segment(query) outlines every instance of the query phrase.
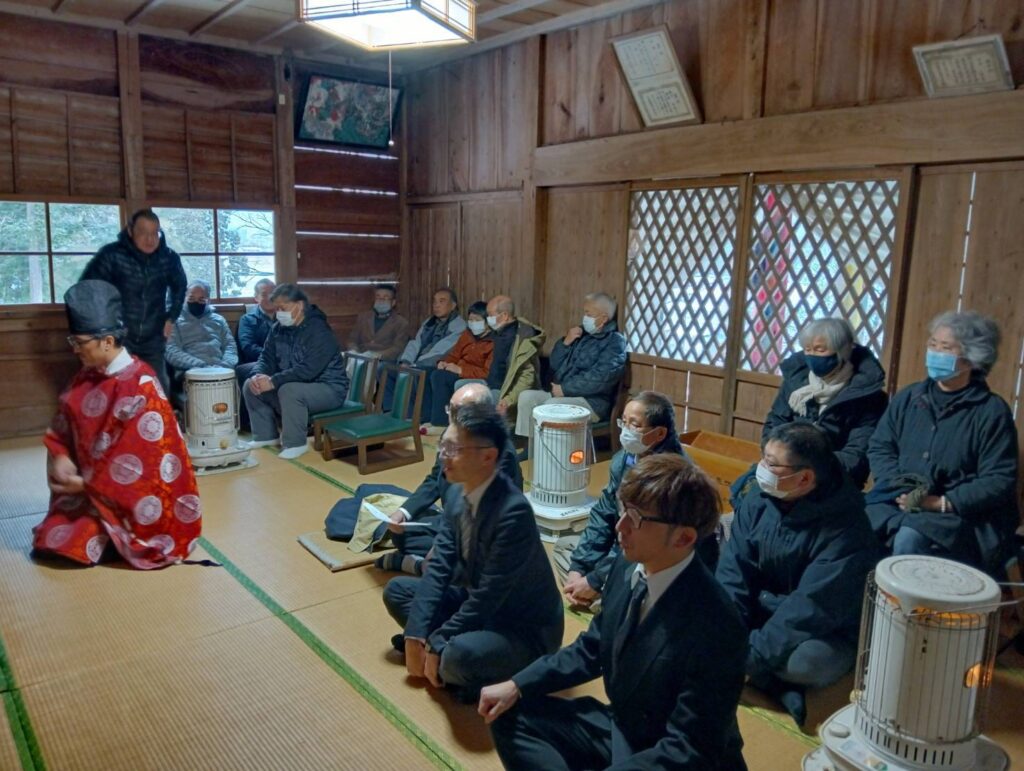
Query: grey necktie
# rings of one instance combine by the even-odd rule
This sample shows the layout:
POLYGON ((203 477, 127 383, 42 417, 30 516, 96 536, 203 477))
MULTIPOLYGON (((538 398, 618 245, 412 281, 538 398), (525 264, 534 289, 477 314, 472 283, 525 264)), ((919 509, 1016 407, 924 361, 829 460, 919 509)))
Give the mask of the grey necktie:
POLYGON ((622 624, 613 642, 613 656, 617 661, 622 651, 639 624, 643 605, 648 593, 648 586, 646 576, 637 572, 635 582, 632 588, 628 609, 622 624))
POLYGON ((472 513, 472 507, 468 497, 462 496, 462 507, 459 514, 459 520, 461 540, 461 552, 463 560, 468 563, 472 544, 474 524, 472 513))

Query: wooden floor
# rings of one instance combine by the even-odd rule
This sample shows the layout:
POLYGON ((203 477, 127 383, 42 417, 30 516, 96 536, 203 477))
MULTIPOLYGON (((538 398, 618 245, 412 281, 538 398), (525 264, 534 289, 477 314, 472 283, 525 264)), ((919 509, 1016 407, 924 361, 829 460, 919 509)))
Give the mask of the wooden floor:
MULTIPOLYGON (((433 464, 432 448, 423 463, 362 478, 344 459, 326 463, 313 453, 287 463, 268 450, 258 451, 259 467, 200 479, 204 513, 202 552, 224 567, 179 566, 148 574, 110 565, 86 569, 28 559, 32 528, 47 507, 43 450, 38 438, 0 441, 0 691, 5 705, 0 720, 0 769, 322 769, 501 768, 486 730, 474 709, 406 679, 402 663, 390 649, 389 638, 397 630, 380 603, 381 586, 390 576, 367 566, 333 574, 296 542, 298 535, 319 529, 332 504, 364 482, 387 482, 414 488, 433 464)), ((794 770, 817 740, 796 728, 776 707, 747 692, 739 716, 752 771, 794 770)), ((998 671, 988 732, 1021 762, 1024 758, 1019 716, 1024 706, 1024 668, 1014 659, 998 671)), ((852 683, 845 681, 810 700, 811 726, 845 703, 852 683)), ((583 630, 586 619, 567 611, 567 641, 583 630)), ((596 468, 592 488, 604 484, 605 464, 596 468)), ((593 683, 579 692, 600 696, 600 686, 593 683)))

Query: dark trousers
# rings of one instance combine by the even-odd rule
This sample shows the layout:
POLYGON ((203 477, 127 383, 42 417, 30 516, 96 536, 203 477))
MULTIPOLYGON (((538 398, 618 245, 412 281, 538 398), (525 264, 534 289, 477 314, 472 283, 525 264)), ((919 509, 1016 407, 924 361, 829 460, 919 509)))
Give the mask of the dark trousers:
MULTIPOLYGON (((388 375, 386 382, 382 405, 383 412, 387 412, 392 408, 397 375, 393 370, 388 375)), ((424 380, 424 391, 421 410, 421 422, 423 422, 423 418, 427 413, 427 408, 430 403, 431 395, 430 370, 420 370, 426 373, 424 380)), ((415 392, 413 392, 410 397, 404 417, 406 419, 411 419, 414 407, 415 392)))
MULTIPOLYGON (((506 680, 537 658, 560 645, 560 639, 554 641, 551 647, 541 645, 510 629, 471 631, 452 637, 442 652, 439 671, 444 684, 471 689, 506 680)), ((417 590, 422 579, 408 576, 400 576, 390 580, 383 591, 384 602, 390 616, 404 629, 417 590)), ((437 628, 458 611, 468 596, 467 590, 449 588, 444 596, 433 625, 437 628)), ((509 619, 511 625, 516 619, 509 619)))
POLYGON ((165 394, 170 399, 170 381, 164 356, 165 346, 165 339, 161 336, 158 340, 150 341, 141 344, 126 340, 125 345, 130 353, 134 355, 149 365, 157 376, 165 394))
MULTIPOLYGON (((450 401, 455 389, 455 383, 462 377, 450 371, 437 369, 429 374, 428 378, 431 400, 427 414, 429 422, 434 426, 447 426, 450 421, 445 410, 450 401)), ((428 404, 425 399, 424 404, 428 404)))
POLYGON ((398 551, 404 554, 425 557, 432 546, 436 536, 442 513, 434 507, 415 519, 417 522, 433 524, 434 528, 409 528, 401 533, 392 534, 391 539, 398 551))
POLYGON ((250 426, 250 421, 249 414, 242 390, 245 382, 252 374, 258 362, 248 362, 240 364, 235 367, 236 378, 240 389, 239 394, 240 426, 242 430, 249 430, 250 426))
POLYGON ((632 753, 613 726, 609 708, 592 697, 569 699, 550 696, 524 699, 490 725, 491 734, 504 768, 510 771, 541 769, 548 771, 568 771, 607 768, 617 753, 624 760, 632 753))

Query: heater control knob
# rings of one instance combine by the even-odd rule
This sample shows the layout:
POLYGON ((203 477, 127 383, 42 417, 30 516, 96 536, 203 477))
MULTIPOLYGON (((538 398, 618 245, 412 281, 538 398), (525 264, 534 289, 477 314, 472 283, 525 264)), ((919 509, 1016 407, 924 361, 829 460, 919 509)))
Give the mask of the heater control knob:
POLYGON ((840 724, 834 723, 828 727, 828 730, 831 735, 841 739, 847 738, 850 734, 850 730, 848 726, 840 724))

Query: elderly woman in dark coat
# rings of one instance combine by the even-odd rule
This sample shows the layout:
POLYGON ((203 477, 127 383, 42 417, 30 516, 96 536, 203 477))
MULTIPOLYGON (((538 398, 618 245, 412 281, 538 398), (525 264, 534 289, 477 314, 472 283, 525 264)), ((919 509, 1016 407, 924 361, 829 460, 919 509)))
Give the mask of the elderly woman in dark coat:
MULTIPOLYGON (((869 440, 888 403, 884 388, 885 372, 870 349, 856 343, 853 329, 845 319, 821 318, 810 322, 801 330, 798 340, 803 349, 784 360, 781 366, 783 380, 763 426, 762 445, 775 427, 793 422, 807 422, 815 424, 825 432, 840 465, 858 488, 863 487, 869 475, 867 452, 869 440)), ((738 479, 732 489, 732 501, 734 508, 755 483, 751 472, 738 479)))
POLYGON ((893 554, 929 554, 951 558, 1001 576, 1019 518, 1016 495, 1018 464, 1017 431, 1007 402, 989 390, 985 377, 996 362, 1000 333, 994 321, 975 312, 945 312, 931 321, 926 360, 928 378, 899 391, 881 420, 868 448, 875 486, 869 494, 867 512, 877 536, 893 554))

